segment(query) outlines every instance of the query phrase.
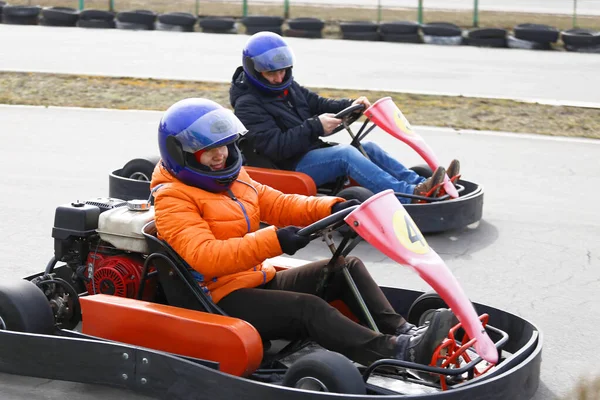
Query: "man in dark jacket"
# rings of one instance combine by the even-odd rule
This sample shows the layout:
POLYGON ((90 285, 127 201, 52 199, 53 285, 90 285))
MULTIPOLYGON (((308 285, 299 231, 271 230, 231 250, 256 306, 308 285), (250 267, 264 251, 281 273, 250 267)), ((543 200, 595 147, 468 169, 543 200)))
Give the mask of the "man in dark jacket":
MULTIPOLYGON (((319 139, 328 135, 343 122, 333 116, 353 104, 363 104, 366 108, 370 106, 369 100, 363 96, 356 99, 328 99, 320 96, 295 82, 292 75, 293 53, 282 37, 272 32, 260 32, 250 37, 243 51, 243 65, 234 72, 230 89, 230 101, 236 115, 248 129, 247 140, 253 147, 254 152, 263 156, 280 169, 299 171, 310 175, 317 186, 336 181, 339 177, 350 177, 360 185, 376 193, 389 189, 401 193, 435 197, 443 193, 442 184, 446 171, 443 167, 438 167, 431 178, 426 179, 401 164, 373 142, 366 142, 363 146, 369 158, 364 157, 360 151, 351 145, 331 145, 319 139)), ((459 163, 454 159, 448 170, 449 178, 459 175, 459 163)), ((399 196, 401 203, 410 203, 410 198, 399 196)))

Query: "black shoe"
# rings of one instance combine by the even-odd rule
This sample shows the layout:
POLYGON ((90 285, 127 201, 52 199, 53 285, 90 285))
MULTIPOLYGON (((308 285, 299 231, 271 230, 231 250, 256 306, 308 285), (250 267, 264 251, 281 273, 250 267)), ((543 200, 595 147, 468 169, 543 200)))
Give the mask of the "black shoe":
POLYGON ((398 348, 397 358, 407 361, 426 365, 430 364, 434 351, 447 336, 450 329, 455 321, 453 313, 448 309, 441 308, 435 311, 431 319, 423 327, 417 327, 413 334, 409 335, 400 335, 397 340, 398 348))

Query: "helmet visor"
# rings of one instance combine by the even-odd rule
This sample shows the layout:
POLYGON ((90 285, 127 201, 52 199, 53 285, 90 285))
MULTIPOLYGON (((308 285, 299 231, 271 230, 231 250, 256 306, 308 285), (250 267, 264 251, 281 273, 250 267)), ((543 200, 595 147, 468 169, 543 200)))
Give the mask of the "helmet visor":
POLYGON ((263 72, 279 70, 292 67, 294 62, 294 57, 291 49, 287 46, 281 46, 268 51, 252 58, 255 70, 259 72, 263 72))
POLYGON ((192 123, 189 127, 175 135, 175 136, 181 144, 183 150, 192 153, 205 149, 226 144, 236 139, 238 135, 243 135, 248 131, 231 110, 223 108, 212 111, 204 115, 192 123))

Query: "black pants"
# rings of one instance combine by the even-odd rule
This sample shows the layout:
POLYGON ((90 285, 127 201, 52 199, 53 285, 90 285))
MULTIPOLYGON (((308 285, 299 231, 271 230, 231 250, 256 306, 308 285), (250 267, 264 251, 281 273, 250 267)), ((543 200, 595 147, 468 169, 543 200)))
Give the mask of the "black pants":
POLYGON ((278 272, 273 280, 258 288, 241 289, 231 293, 222 299, 218 305, 231 316, 242 319, 252 324, 260 334, 263 340, 309 338, 325 348, 343 354, 354 361, 367 365, 378 359, 395 357, 396 351, 396 338, 394 334, 397 328, 406 322, 403 317, 396 313, 381 290, 372 278, 364 265, 358 258, 348 256, 346 260, 348 269, 355 282, 381 333, 376 332, 346 317, 329 303, 334 300, 342 300, 358 318, 364 316, 340 269, 331 274, 331 278, 322 298, 316 295, 319 278, 328 260, 320 261, 278 272))

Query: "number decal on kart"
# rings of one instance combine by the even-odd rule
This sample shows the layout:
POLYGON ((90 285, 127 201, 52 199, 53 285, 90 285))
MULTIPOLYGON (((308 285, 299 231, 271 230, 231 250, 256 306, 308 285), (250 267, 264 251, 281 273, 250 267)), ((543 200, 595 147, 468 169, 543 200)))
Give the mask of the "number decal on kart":
POLYGON ((427 242, 418 228, 412 219, 408 214, 404 208, 397 210, 393 217, 393 226, 397 238, 404 248, 414 253, 421 254, 425 254, 430 250, 427 242))
POLYGON ((401 131, 402 132, 406 134, 412 134, 414 133, 410 124, 401 111, 397 108, 396 109, 394 113, 393 112, 394 120, 397 126, 401 131))

